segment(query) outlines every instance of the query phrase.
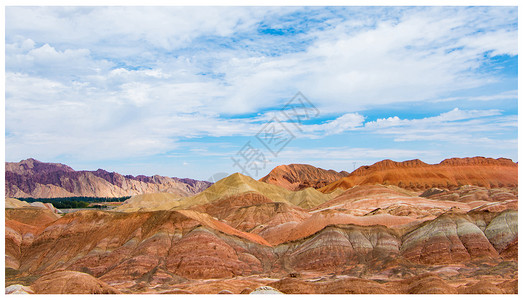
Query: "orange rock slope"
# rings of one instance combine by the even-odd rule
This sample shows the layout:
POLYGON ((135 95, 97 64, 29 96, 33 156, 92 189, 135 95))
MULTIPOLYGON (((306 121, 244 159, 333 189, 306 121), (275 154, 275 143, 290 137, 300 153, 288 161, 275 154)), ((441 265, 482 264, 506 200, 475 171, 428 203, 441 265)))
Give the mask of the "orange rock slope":
POLYGON ((345 171, 337 172, 333 170, 326 170, 305 164, 292 164, 288 165, 281 165, 273 169, 269 174, 259 180, 262 182, 278 185, 287 189, 295 191, 310 187, 317 189, 342 178, 350 174, 345 171))
POLYGON ((48 224, 50 224, 60 218, 60 217, 47 208, 35 207, 28 206, 30 207, 22 207, 14 209, 5 209, 5 240, 6 244, 5 249, 5 264, 6 268, 18 269, 20 265, 20 260, 22 256, 22 249, 32 244, 34 238, 40 234, 48 224))
POLYGON ((493 188, 496 187, 513 187, 517 186, 517 164, 508 159, 502 158, 496 159, 480 157, 475 157, 471 158, 454 158, 444 160, 438 164, 431 165, 418 160, 413 160, 401 162, 396 162, 389 160, 384 160, 376 163, 370 166, 364 166, 359 168, 346 177, 330 184, 320 189, 321 192, 327 193, 331 192, 338 188, 345 189, 358 185, 371 185, 375 184, 394 185, 404 188, 414 190, 425 190, 432 187, 445 188, 452 188, 465 185, 470 185, 493 188))
POLYGON ((38 294, 121 294, 117 289, 111 287, 102 281, 88 274, 80 272, 70 271, 55 271, 47 274, 38 279, 31 287, 34 292, 38 294))

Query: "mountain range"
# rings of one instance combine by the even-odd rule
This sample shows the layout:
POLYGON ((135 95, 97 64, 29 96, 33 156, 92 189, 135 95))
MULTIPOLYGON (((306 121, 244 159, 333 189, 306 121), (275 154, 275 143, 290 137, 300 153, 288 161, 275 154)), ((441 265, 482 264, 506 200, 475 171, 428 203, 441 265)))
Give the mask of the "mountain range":
MULTIPOLYGON (((472 158, 456 158, 444 160, 438 164, 431 165, 418 160, 399 162, 384 160, 369 166, 362 166, 353 172, 326 170, 303 164, 280 165, 258 181, 282 187, 292 191, 297 191, 309 188, 316 189, 324 193, 329 193, 337 189, 345 189, 358 185, 378 184, 393 185, 412 190, 421 190, 433 187, 450 188, 465 185, 472 185, 488 187, 513 187, 517 185, 517 164, 508 159, 501 158, 497 159, 478 157, 472 158)), ((77 196, 92 197, 117 197, 156 193, 169 193, 176 197, 184 197, 196 194, 211 186, 210 182, 191 179, 161 176, 124 175, 99 169, 95 171, 75 171, 71 167, 57 163, 44 163, 31 158, 15 163, 6 162, 6 197, 19 198, 48 198, 77 196)))
POLYGON ((163 192, 135 195, 113 210, 83 210, 59 215, 48 207, 35 207, 11 200, 15 204, 6 210, 6 286, 12 290, 30 293, 248 293, 260 290, 287 293, 417 293, 517 293, 518 233, 517 219, 518 205, 517 164, 508 160, 477 157, 447 160, 433 166, 420 161, 394 162, 388 160, 344 174, 303 165, 279 166, 259 181, 236 172, 196 194, 183 196, 177 193, 163 192), (73 288, 68 282, 83 282, 73 288))
POLYGON ((363 166, 357 169, 349 175, 320 189, 323 192, 329 192, 339 188, 346 189, 358 185, 380 184, 393 185, 412 190, 421 190, 433 187, 442 188, 452 188, 465 185, 473 185, 490 188, 495 187, 512 187, 517 186, 517 164, 510 159, 502 158, 497 159, 481 157, 474 157, 472 158, 458 158, 446 159, 437 164, 428 164, 416 159, 402 162, 395 162, 391 160, 384 160, 376 163, 370 166, 363 166))
POLYGON ((36 198, 49 198, 81 196, 86 197, 120 197, 159 192, 172 193, 181 196, 193 195, 209 187, 212 183, 192 179, 161 176, 157 175, 151 176, 138 175, 140 176, 124 175, 99 169, 95 171, 75 171, 71 167, 57 163, 45 163, 31 158, 15 163, 5 162, 6 197, 21 198, 31 197, 36 198))

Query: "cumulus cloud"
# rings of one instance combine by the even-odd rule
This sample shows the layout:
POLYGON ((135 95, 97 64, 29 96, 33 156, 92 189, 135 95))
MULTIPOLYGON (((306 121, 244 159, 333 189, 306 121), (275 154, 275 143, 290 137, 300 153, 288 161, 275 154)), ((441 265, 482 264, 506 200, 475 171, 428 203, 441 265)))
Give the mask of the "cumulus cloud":
POLYGON ((517 48, 516 30, 496 29, 488 33, 480 33, 477 28, 469 28, 468 23, 476 20, 478 16, 466 10, 452 13, 429 10, 415 13, 407 13, 398 20, 379 23, 371 30, 352 31, 344 32, 337 27, 346 28, 343 22, 333 28, 311 33, 317 39, 302 52, 284 54, 275 58, 245 59, 241 61, 242 68, 228 68, 227 62, 224 63, 228 81, 240 88, 237 95, 242 99, 253 99, 258 103, 263 101, 266 89, 282 97, 291 93, 287 87, 298 88, 317 104, 324 113, 356 111, 374 105, 431 99, 444 93, 476 87, 497 80, 474 71, 482 65, 485 53, 514 55, 514 49, 517 48), (503 43, 489 43, 479 41, 487 37, 491 39, 501 38, 503 43))
POLYGON ((59 50, 47 43, 41 46, 37 46, 31 39, 27 39, 11 44, 6 44, 6 69, 12 72, 21 72, 35 76, 55 79, 65 82, 69 82, 73 79, 85 81, 85 76, 108 72, 113 64, 103 59, 96 60, 92 58, 90 50, 85 48, 59 50))
MULTIPOLYGON (((213 86, 204 86, 202 96, 186 101, 199 101, 203 98, 218 104, 211 107, 221 113, 246 113, 277 105, 300 89, 326 113, 354 112, 371 105, 428 99, 452 91, 479 86, 496 79, 475 72, 484 58, 484 53, 516 55, 517 51, 517 28, 498 28, 499 19, 491 18, 500 8, 493 8, 483 15, 480 9, 407 9, 398 12, 399 18, 380 22, 377 15, 370 14, 366 18, 372 20, 363 29, 350 18, 335 22, 329 27, 310 30, 295 36, 289 36, 284 42, 297 44, 286 52, 271 56, 282 44, 272 44, 273 36, 261 35, 257 44, 244 44, 251 38, 259 36, 258 27, 266 18, 274 18, 273 28, 281 27, 279 16, 300 11, 304 8, 283 9, 269 8, 149 8, 145 10, 133 8, 83 8, 77 9, 16 7, 7 9, 7 44, 28 42, 11 37, 23 33, 37 40, 34 53, 7 53, 8 70, 15 71, 19 67, 27 70, 36 65, 41 64, 40 74, 47 76, 52 72, 77 76, 86 72, 97 72, 89 78, 77 78, 91 82, 96 74, 102 82, 110 77, 107 93, 117 90, 118 78, 129 81, 128 74, 112 72, 123 65, 133 67, 137 64, 163 75, 154 82, 169 84, 180 82, 198 84, 213 82, 213 86), (470 27, 470 23, 484 20, 486 24, 470 27), (68 71, 56 62, 59 56, 63 66, 70 66, 68 71), (179 51, 174 56, 166 51, 179 51), (266 43, 273 46, 267 50, 266 43)), ((506 12, 507 23, 516 18, 510 9, 500 9, 506 12)), ((10 48, 22 49, 21 44, 10 48)))
POLYGON ((9 28, 10 32, 21 32, 40 37, 52 43, 101 47, 106 54, 117 55, 111 52, 120 45, 127 46, 132 43, 142 42, 120 54, 125 56, 150 47, 171 50, 185 46, 197 37, 204 35, 226 36, 238 31, 246 30, 261 19, 270 8, 251 9, 247 8, 230 8, 210 7, 204 9, 197 7, 62 7, 8 7, 6 11, 8 16, 9 28))
MULTIPOLYGON (((55 7, 6 7, 6 154, 20 158, 32 156, 34 152, 47 153, 48 157, 74 155, 87 158, 133 157, 165 153, 178 147, 181 139, 198 137, 249 136, 255 134, 263 121, 280 108, 300 89, 320 110, 324 121, 304 125, 302 137, 320 137, 348 132, 380 129, 399 140, 428 136, 427 131, 440 129, 440 123, 463 121, 477 130, 487 125, 473 123, 474 118, 499 116, 500 110, 455 110, 424 120, 405 120, 393 116, 366 123, 363 110, 382 105, 392 105, 401 102, 441 99, 452 100, 452 92, 500 81, 497 75, 478 71, 484 61, 496 55, 517 56, 517 9, 506 8, 341 8, 334 14, 322 8, 276 8, 242 7, 234 8, 170 7, 166 8, 102 7, 65 8, 55 7), (410 126, 412 130, 400 137, 398 126, 410 126), (242 114, 261 114, 245 119, 242 114)), ((500 120, 495 128, 509 127, 510 120, 500 120)))

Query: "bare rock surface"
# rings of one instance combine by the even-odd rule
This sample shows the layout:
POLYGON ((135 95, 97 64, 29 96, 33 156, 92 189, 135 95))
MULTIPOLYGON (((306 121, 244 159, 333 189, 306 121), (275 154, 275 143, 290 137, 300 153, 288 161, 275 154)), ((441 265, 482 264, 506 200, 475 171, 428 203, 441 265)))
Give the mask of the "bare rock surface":
POLYGON ((250 292, 250 294, 283 294, 283 293, 272 287, 268 286, 263 286, 255 289, 254 291, 250 292))
POLYGON ((502 158, 496 159, 481 157, 475 157, 471 158, 454 158, 444 160, 438 164, 431 165, 418 160, 413 160, 401 162, 397 162, 390 160, 384 160, 369 166, 360 167, 349 175, 320 189, 323 192, 327 193, 339 188, 346 189, 358 185, 371 185, 375 184, 394 185, 404 188, 414 190, 425 190, 434 187, 442 189, 456 187, 466 185, 472 185, 491 188, 500 187, 513 187, 517 186, 517 164, 509 159, 502 158))
POLYGON ((120 292, 98 279, 88 274, 72 271, 55 271, 43 276, 33 283, 31 287, 37 294, 120 294, 120 292))
POLYGON ((5 175, 6 181, 6 197, 21 198, 31 197, 38 198, 50 198, 79 196, 92 197, 119 197, 150 193, 173 193, 185 196, 196 194, 210 186, 210 182, 155 175, 151 176, 125 176, 114 172, 110 172, 100 169, 96 171, 76 171, 66 165, 54 163, 46 163, 33 159, 28 159, 15 163, 5 163, 6 171, 5 175))
POLYGON ((18 284, 14 284, 16 285, 11 285, 6 287, 5 290, 5 294, 34 294, 34 291, 29 287, 18 284))
POLYGON ((277 202, 282 202, 298 206, 306 209, 314 207, 333 198, 337 194, 324 194, 312 188, 308 188, 298 191, 290 191, 284 188, 274 185, 261 182, 239 173, 235 173, 215 183, 207 189, 196 195, 177 199, 173 199, 170 201, 164 201, 161 205, 161 209, 185 209, 197 206, 211 205, 215 202, 224 204, 228 201, 233 200, 240 195, 242 200, 252 197, 250 194, 257 194, 264 198, 264 201, 277 202))
POLYGON ((280 186, 293 191, 301 190, 305 188, 310 187, 317 189, 349 175, 349 173, 345 171, 339 172, 332 170, 326 170, 309 165, 303 164, 292 164, 288 165, 280 165, 273 169, 269 174, 259 180, 262 182, 268 183, 280 186))
MULTIPOLYGON (((325 194, 310 187, 295 191, 273 184, 264 183, 240 174, 233 174, 196 195, 188 196, 170 193, 152 193, 133 197, 114 211, 84 210, 58 215, 46 206, 36 207, 11 199, 6 199, 6 234, 6 286, 21 285, 11 290, 25 291, 29 286, 34 293, 111 293, 172 294, 183 293, 206 294, 247 294, 255 291, 310 294, 398 294, 517 293, 518 266, 517 186, 480 186, 467 184, 441 187, 424 186, 418 190, 391 184, 363 184, 325 194)), ((498 163, 502 168, 511 164, 506 160, 473 159, 469 160, 450 160, 440 164, 448 168, 473 166, 481 178, 487 178, 490 171, 478 171, 491 168, 498 163)), ((400 166, 404 168, 432 167, 413 161, 400 166)), ((395 163, 384 163, 380 169, 399 168, 395 163)), ((68 170, 62 165, 51 165, 52 171, 68 170)), ((32 172, 33 168, 15 170, 24 174, 32 172)), ((461 170, 461 178, 466 178, 469 171, 461 170)))
POLYGON ((401 250, 402 255, 409 260, 425 264, 454 263, 482 257, 494 258, 498 257, 498 253, 485 235, 485 233, 464 215, 444 214, 432 221, 429 221, 423 224, 418 228, 407 234, 403 238, 401 250))

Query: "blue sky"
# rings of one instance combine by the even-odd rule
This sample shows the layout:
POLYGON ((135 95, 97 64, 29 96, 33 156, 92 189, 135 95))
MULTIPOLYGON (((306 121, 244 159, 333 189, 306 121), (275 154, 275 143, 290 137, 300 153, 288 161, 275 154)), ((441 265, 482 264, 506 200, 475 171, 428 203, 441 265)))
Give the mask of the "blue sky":
POLYGON ((230 158, 241 159, 239 154, 247 142, 258 159, 244 160, 246 169, 252 177, 260 178, 279 164, 306 163, 328 169, 352 171, 356 167, 385 159, 400 161, 417 158, 429 163, 437 163, 445 158, 474 156, 507 157, 517 162, 517 8, 512 7, 89 7, 6 7, 6 161, 17 161, 30 157, 44 161, 65 163, 78 170, 94 170, 100 168, 125 174, 160 175, 206 179, 218 172, 232 173, 242 171, 230 158), (275 115, 290 132, 294 138, 275 155, 255 137, 275 115), (280 111, 297 92, 301 92, 320 113, 295 127, 280 111))

